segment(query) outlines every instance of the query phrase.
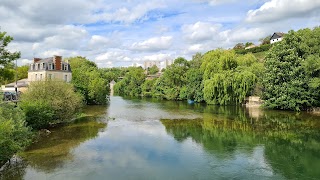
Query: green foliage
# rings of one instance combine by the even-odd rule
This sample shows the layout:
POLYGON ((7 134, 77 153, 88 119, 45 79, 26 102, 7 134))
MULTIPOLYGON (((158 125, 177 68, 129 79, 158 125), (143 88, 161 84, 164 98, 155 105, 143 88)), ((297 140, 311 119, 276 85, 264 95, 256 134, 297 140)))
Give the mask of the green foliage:
POLYGON ((73 85, 60 81, 49 81, 39 81, 31 83, 28 90, 21 97, 21 101, 19 104, 21 108, 22 108, 26 115, 26 120, 28 123, 28 125, 35 129, 39 129, 47 127, 51 124, 68 121, 72 118, 81 110, 82 104, 82 99, 81 95, 75 92, 73 85))
POLYGON ((6 49, 9 44, 13 39, 13 37, 9 36, 6 35, 6 32, 1 32, 0 30, 0 65, 2 65, 4 66, 16 59, 20 58, 20 52, 10 52, 10 51, 6 49))
POLYGON ((153 67, 148 68, 148 74, 152 75, 158 73, 159 72, 159 68, 155 65, 151 66, 153 67))
POLYGON ((144 74, 144 70, 140 67, 130 67, 122 80, 116 83, 114 87, 114 91, 115 93, 120 95, 135 96, 140 96, 142 92, 141 85, 144 83, 146 75, 144 74))
POLYGON ((71 57, 73 58, 68 58, 68 60, 71 66, 72 72, 72 83, 76 88, 77 91, 81 93, 84 97, 87 104, 104 104, 108 103, 106 98, 108 94, 109 96, 110 91, 109 82, 112 77, 109 79, 105 79, 106 74, 102 71, 98 69, 97 65, 94 62, 90 61, 83 57, 71 57))
POLYGON ((28 78, 28 73, 29 67, 28 65, 24 65, 24 66, 17 67, 17 78, 18 80, 28 78))
POLYGON ((2 104, 1 106, 0 104, 0 166, 11 158, 13 154, 17 153, 19 151, 23 150, 31 141, 32 134, 30 130, 30 128, 26 127, 25 119, 25 115, 24 114, 19 108, 15 108, 11 105, 2 104))
POLYGON ((203 72, 200 68, 202 63, 202 55, 199 53, 197 53, 190 62, 190 67, 187 72, 186 75, 186 79, 185 91, 186 95, 184 96, 180 96, 182 100, 183 99, 190 99, 195 101, 196 102, 201 102, 204 100, 203 97, 203 72))
POLYGON ((189 62, 185 59, 181 57, 178 57, 174 62, 174 63, 165 70, 157 83, 160 87, 156 89, 156 93, 160 95, 162 97, 169 100, 182 100, 182 97, 186 97, 186 95, 181 95, 180 97, 180 93, 185 93, 184 89, 183 91, 180 90, 185 86, 187 82, 187 78, 186 74, 190 66, 189 62))
POLYGON ((319 48, 320 42, 320 28, 316 27, 314 30, 304 29, 297 32, 291 31, 286 35, 283 41, 275 44, 266 57, 265 66, 265 74, 263 83, 265 91, 264 92, 265 106, 270 108, 279 109, 300 111, 301 110, 305 110, 311 107, 319 104, 319 87, 318 78, 320 78, 320 52, 319 48))
POLYGON ((203 57, 203 62, 201 68, 204 72, 203 80, 204 84, 203 95, 204 93, 204 100, 209 104, 216 104, 223 105, 234 104, 238 104, 243 102, 246 96, 250 95, 257 81, 257 75, 253 71, 251 67, 257 63, 256 58, 251 54, 243 56, 236 56, 234 51, 229 51, 218 49, 218 50, 207 52, 203 57))
POLYGON ((126 68, 103 68, 98 70, 101 72, 102 76, 107 82, 111 82, 113 80, 117 82, 119 77, 121 77, 121 74, 125 71, 124 69, 126 68))
POLYGON ((142 96, 147 97, 151 97, 153 96, 153 92, 155 85, 155 83, 157 79, 155 79, 147 80, 149 79, 145 80, 143 84, 141 86, 142 92, 142 96))
POLYGON ((248 49, 235 49, 235 52, 238 54, 246 54, 251 52, 252 53, 264 52, 269 50, 272 46, 271 44, 264 44, 262 45, 248 49))

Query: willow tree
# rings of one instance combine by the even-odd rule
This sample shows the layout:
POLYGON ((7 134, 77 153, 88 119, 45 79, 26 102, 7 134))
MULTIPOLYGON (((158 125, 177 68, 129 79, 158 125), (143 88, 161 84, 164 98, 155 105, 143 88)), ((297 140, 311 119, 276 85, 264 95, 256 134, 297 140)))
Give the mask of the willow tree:
POLYGON ((203 62, 201 68, 204 73, 203 77, 204 85, 203 94, 204 92, 204 100, 209 104, 227 105, 234 104, 238 104, 243 102, 246 96, 250 95, 257 81, 257 76, 252 70, 251 66, 257 63, 257 59, 251 54, 249 54, 242 56, 237 56, 234 51, 218 49, 219 50, 210 51, 206 53, 203 57, 203 62))

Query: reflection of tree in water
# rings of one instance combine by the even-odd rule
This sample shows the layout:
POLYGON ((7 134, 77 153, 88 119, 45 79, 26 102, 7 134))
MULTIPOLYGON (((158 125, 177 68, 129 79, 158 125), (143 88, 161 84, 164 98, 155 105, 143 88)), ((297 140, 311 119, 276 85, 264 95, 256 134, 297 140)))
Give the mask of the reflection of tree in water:
POLYGON ((161 120, 167 131, 171 135, 180 142, 190 137, 196 142, 203 145, 204 149, 219 158, 225 159, 233 155, 238 151, 250 155, 256 146, 264 145, 265 149, 265 156, 269 164, 273 167, 274 171, 284 175, 288 178, 308 178, 306 177, 320 178, 320 172, 317 170, 320 169, 320 121, 319 117, 312 116, 304 114, 298 115, 292 113, 273 111, 264 112, 262 116, 257 119, 249 117, 246 112, 242 112, 234 109, 222 108, 210 107, 212 109, 206 109, 204 115, 203 119, 187 120, 182 119, 176 120, 171 120, 165 119, 161 120), (234 113, 237 115, 232 115, 234 113))
POLYGON ((97 136, 99 131, 105 130, 107 124, 102 122, 97 121, 96 117, 85 117, 77 120, 67 125, 50 129, 52 133, 47 136, 42 136, 24 152, 20 154, 23 160, 9 165, 4 167, 4 170, 0 174, 0 179, 23 179, 25 172, 25 168, 29 165, 38 170, 46 172, 50 172, 55 170, 55 169, 63 166, 66 161, 74 159, 71 150, 75 148, 83 142, 87 140, 91 139, 97 136))
POLYGON ((12 161, 8 162, 4 167, 3 165, 3 169, 4 170, 0 171, 0 178, 1 180, 3 179, 18 180, 22 180, 25 173, 25 170, 28 164, 20 160, 15 161, 15 160, 12 161))
POLYGON ((66 160, 72 160, 72 155, 70 151, 81 143, 89 139, 91 139, 97 136, 98 132, 105 128, 107 124, 100 122, 96 121, 95 118, 82 118, 73 123, 69 125, 56 128, 52 129, 52 132, 49 136, 40 138, 36 143, 31 146, 23 153, 21 155, 28 164, 38 169, 48 172, 52 171, 56 168, 60 167, 64 164, 66 160))

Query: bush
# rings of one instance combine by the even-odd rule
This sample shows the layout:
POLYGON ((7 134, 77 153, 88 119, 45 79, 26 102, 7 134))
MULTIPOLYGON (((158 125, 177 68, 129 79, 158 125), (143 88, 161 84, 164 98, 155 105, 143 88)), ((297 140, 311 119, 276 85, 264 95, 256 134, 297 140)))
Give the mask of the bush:
POLYGON ((79 112, 82 106, 82 99, 81 95, 75 92, 73 86, 64 82, 60 81, 51 81, 40 81, 31 83, 27 92, 21 96, 21 100, 20 105, 23 110, 27 116, 26 120, 31 127, 37 129, 44 128, 52 124, 67 121, 73 118, 76 113, 79 112))
POLYGON ((14 108, 13 105, 9 105, 5 104, 0 106, 0 167, 7 161, 12 157, 12 155, 22 150, 28 145, 31 143, 31 139, 32 135, 30 128, 26 127, 25 117, 23 112, 22 110, 18 108, 14 108))

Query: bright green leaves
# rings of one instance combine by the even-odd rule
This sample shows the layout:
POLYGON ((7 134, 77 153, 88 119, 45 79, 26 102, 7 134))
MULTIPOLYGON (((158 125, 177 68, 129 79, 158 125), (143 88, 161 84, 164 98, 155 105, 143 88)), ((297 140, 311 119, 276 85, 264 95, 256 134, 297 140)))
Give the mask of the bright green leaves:
POLYGON ((250 66, 258 67, 256 58, 252 54, 248 54, 243 56, 236 56, 234 51, 230 51, 218 49, 218 50, 208 52, 204 55, 203 59, 204 61, 201 67, 204 72, 204 87, 203 91, 204 95, 204 100, 209 104, 218 104, 223 105, 238 104, 243 102, 246 96, 250 94, 254 87, 257 81, 258 72, 250 66))
POLYGON ((73 57, 68 59, 69 62, 71 66, 72 74, 72 83, 76 88, 84 97, 87 104, 106 104, 107 102, 106 96, 109 95, 110 91, 109 83, 107 79, 105 79, 103 75, 103 71, 99 70, 97 66, 94 62, 90 61, 83 57, 73 57))

